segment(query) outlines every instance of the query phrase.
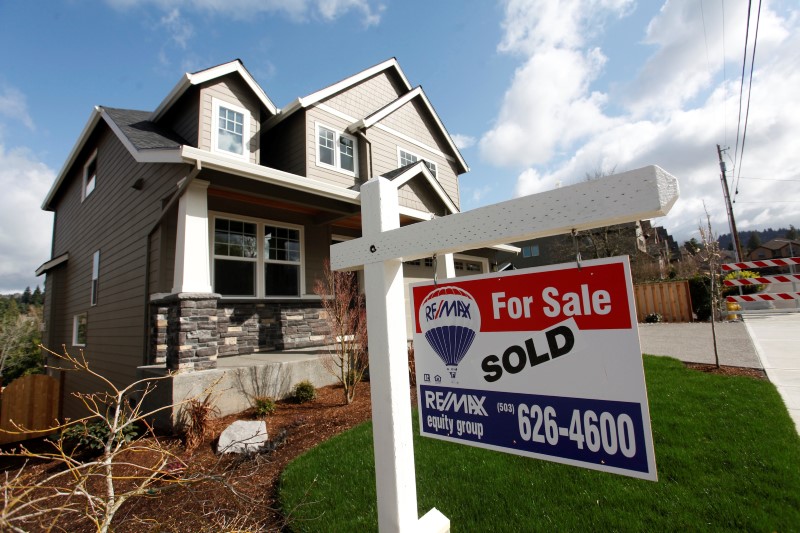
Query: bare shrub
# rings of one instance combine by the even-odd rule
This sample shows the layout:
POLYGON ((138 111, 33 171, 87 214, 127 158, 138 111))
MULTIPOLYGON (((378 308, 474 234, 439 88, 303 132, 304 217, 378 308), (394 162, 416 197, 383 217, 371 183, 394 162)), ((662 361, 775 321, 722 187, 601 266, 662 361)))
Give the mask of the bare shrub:
POLYGON ((183 423, 185 438, 185 445, 187 450, 194 450, 209 436, 210 430, 210 421, 218 414, 219 410, 213 403, 211 393, 202 400, 195 398, 190 399, 182 409, 181 416, 183 423))
POLYGON ((325 259, 322 278, 317 280, 314 287, 314 293, 321 297, 330 333, 328 343, 332 347, 325 362, 326 368, 343 386, 345 403, 350 404, 354 397, 357 385, 363 378, 368 366, 367 345, 367 329, 363 295, 359 292, 356 274, 349 272, 331 272, 329 260, 325 259))

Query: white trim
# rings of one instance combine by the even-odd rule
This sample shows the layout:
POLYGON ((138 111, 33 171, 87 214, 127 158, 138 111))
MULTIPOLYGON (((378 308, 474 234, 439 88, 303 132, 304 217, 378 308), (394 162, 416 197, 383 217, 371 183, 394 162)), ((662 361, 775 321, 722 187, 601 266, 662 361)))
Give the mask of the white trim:
POLYGON ((439 181, 433 177, 423 160, 419 160, 416 164, 410 167, 403 173, 390 180, 394 187, 398 189, 404 185, 418 174, 422 174, 451 213, 458 213, 459 209, 449 197, 439 181))
POLYGON ((330 96, 357 84, 366 79, 378 73, 393 67, 401 80, 406 90, 410 91, 412 87, 395 57, 385 61, 342 80, 329 86, 303 97, 298 98, 285 106, 277 112, 277 115, 268 120, 264 125, 265 129, 270 128, 292 115, 299 109, 309 107, 330 96))
POLYGON ((356 122, 348 127, 348 131, 354 131, 358 129, 367 128, 372 126, 397 110, 415 97, 419 95, 421 91, 421 87, 416 87, 416 88, 402 96, 370 115, 356 122))
MULTIPOLYGON (((424 143, 382 124, 378 123, 373 126, 384 131, 418 147, 440 156, 452 162, 457 162, 456 158, 424 143)), ((358 119, 324 104, 316 104, 314 107, 351 123, 351 126, 358 123, 358 119)))
POLYGON ((315 121, 315 160, 316 166, 357 178, 359 177, 358 141, 355 137, 339 130, 326 124, 315 121), (320 160, 320 144, 319 140, 321 127, 335 134, 333 151, 334 153, 334 164, 331 165, 320 160), (354 170, 350 171, 341 167, 341 154, 339 148, 340 140, 342 137, 351 141, 353 146, 353 156, 354 170))
POLYGON ((48 261, 42 264, 35 272, 35 274, 37 277, 44 273, 65 262, 69 259, 69 253, 65 253, 48 261))
POLYGON ((217 154, 187 146, 182 146, 181 153, 184 162, 194 165, 198 161, 203 168, 223 171, 255 180, 278 185, 353 204, 360 205, 360 192, 339 186, 272 168, 248 162, 236 160, 217 154))
POLYGON ((210 184, 206 181, 195 179, 188 185, 178 201, 178 207, 173 284, 172 293, 194 292, 199 293, 211 293, 212 289, 210 281, 209 264, 210 253, 207 240, 208 228, 207 190, 210 184))
POLYGON ((252 154, 250 143, 251 133, 250 129, 251 123, 251 115, 249 111, 242 107, 212 96, 211 148, 211 151, 229 157, 241 160, 249 161, 252 154), (243 115, 242 149, 242 153, 240 154, 221 149, 218 145, 219 137, 219 124, 220 108, 224 108, 243 115))
POLYGON ((233 61, 195 73, 185 73, 172 90, 151 115, 150 120, 155 122, 160 119, 183 94, 191 86, 201 84, 237 71, 263 105, 274 115, 279 112, 277 108, 239 60, 233 61))
MULTIPOLYGON (((84 312, 73 315, 72 342, 72 346, 81 347, 86 347, 86 342, 82 343, 78 343, 78 325, 79 317, 85 317, 86 323, 84 335, 88 335, 88 312, 84 312)), ((88 339, 84 339, 85 341, 88 339)))
POLYGON ((87 159, 83 167, 82 175, 81 196, 81 203, 85 201, 92 193, 96 189, 97 183, 97 160, 98 152, 96 148, 87 159), (94 173, 91 178, 91 182, 89 180, 88 173, 89 166, 94 162, 94 173), (91 190, 87 190, 90 183, 91 183, 91 190))
POLYGON ((398 145, 397 148, 397 154, 398 168, 407 165, 408 163, 403 164, 402 159, 401 152, 405 152, 407 155, 412 156, 417 159, 412 162, 423 162, 431 173, 434 178, 437 178, 438 174, 438 165, 433 161, 431 161, 420 156, 418 154, 398 145), (433 165, 435 169, 433 172, 427 164, 433 165))
POLYGON ((426 212, 408 207, 403 206, 399 206, 399 214, 411 217, 420 221, 432 220, 435 216, 431 213, 426 212))
POLYGON ((306 269, 305 226, 276 220, 244 216, 223 212, 209 211, 208 215, 211 220, 209 227, 209 247, 211 251, 210 258, 211 286, 214 287, 214 259, 238 260, 255 263, 256 277, 255 296, 238 295, 234 296, 221 295, 223 300, 228 299, 267 300, 306 298, 306 292, 305 273, 306 269), (214 252, 214 235, 217 218, 255 224, 256 226, 257 252, 256 258, 239 258, 227 256, 217 256, 214 252), (264 245, 264 226, 272 226, 295 230, 299 231, 300 257, 300 262, 290 261, 267 260, 264 245), (299 266, 298 273, 298 295, 283 295, 269 296, 265 295, 266 288, 264 276, 264 268, 265 264, 283 264, 299 266))

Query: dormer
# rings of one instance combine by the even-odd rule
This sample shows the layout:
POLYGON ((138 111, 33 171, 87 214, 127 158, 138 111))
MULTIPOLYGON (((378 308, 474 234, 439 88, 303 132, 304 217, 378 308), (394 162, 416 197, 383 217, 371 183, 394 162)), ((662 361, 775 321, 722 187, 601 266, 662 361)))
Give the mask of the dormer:
POLYGON ((189 145, 230 160, 258 164, 260 160, 262 123, 277 114, 277 109, 239 59, 198 72, 185 74, 170 93, 152 114, 150 120, 174 131, 187 141, 189 145))

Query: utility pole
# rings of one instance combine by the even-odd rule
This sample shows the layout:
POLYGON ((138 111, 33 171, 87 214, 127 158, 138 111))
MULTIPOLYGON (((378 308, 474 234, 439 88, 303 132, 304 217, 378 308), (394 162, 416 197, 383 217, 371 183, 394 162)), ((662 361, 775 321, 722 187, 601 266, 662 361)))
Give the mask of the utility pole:
POLYGON ((721 175, 720 174, 722 185, 724 198, 732 237, 734 245, 735 262, 739 262, 743 260, 742 249, 740 244, 738 232, 736 228, 734 215, 731 202, 728 184, 726 177, 726 165, 722 157, 722 150, 719 144, 717 144, 717 150, 721 175))

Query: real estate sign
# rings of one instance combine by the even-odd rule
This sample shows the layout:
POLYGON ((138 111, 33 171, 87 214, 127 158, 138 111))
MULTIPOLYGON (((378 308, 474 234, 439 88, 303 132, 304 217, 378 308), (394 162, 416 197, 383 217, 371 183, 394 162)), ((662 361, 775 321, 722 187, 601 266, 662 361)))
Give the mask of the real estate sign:
POLYGON ((576 263, 415 284, 412 288, 417 387, 421 433, 426 436, 500 451, 656 481, 656 466, 629 266, 627 256, 576 263))

